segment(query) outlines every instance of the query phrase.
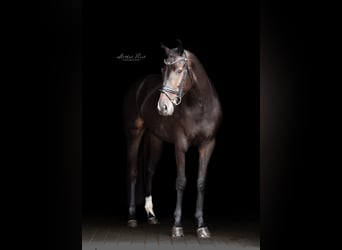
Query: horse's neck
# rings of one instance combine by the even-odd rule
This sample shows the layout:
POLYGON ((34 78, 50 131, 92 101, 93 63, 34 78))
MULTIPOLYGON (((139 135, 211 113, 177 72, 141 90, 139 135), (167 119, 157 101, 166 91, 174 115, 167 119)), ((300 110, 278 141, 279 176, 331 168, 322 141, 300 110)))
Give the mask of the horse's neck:
POLYGON ((193 84, 192 88, 194 97, 200 99, 203 104, 207 106, 210 106, 212 102, 215 95, 213 87, 210 80, 205 71, 202 65, 198 62, 197 61, 197 66, 193 68, 193 74, 192 78, 193 84))
POLYGON ((205 79, 206 82, 198 83, 200 82, 193 82, 193 85, 191 89, 188 94, 188 97, 186 102, 187 106, 191 107, 192 112, 198 114, 202 117, 204 115, 210 115, 211 110, 212 111, 215 104, 214 95, 212 88, 211 88, 209 79, 205 79), (197 110, 197 112, 194 111, 197 110))

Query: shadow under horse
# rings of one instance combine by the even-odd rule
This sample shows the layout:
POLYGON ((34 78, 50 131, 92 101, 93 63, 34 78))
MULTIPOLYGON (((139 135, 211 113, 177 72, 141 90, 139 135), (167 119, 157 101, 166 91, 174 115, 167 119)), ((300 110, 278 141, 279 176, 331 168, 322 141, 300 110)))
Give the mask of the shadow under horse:
POLYGON ((180 237, 184 236, 181 220, 182 212, 182 202, 183 192, 186 186, 185 165, 186 153, 190 146, 197 146, 199 155, 199 160, 197 186, 197 197, 195 217, 198 223, 197 234, 198 238, 210 238, 210 232, 203 219, 203 204, 207 167, 215 146, 215 138, 222 119, 222 109, 217 93, 199 59, 192 53, 184 49, 181 41, 177 39, 177 47, 171 49, 162 44, 160 45, 165 53, 164 65, 162 69, 162 75, 149 75, 134 84, 127 93, 124 100, 124 113, 125 131, 127 140, 128 188, 129 214, 128 227, 137 227, 135 191, 137 179, 139 146, 144 135, 148 142, 147 149, 148 149, 146 170, 145 207, 149 224, 157 224, 158 221, 153 210, 152 197, 152 179, 162 151, 163 142, 174 144, 177 169, 176 187, 177 195, 177 201, 174 216, 174 224, 172 228, 172 237, 180 237))

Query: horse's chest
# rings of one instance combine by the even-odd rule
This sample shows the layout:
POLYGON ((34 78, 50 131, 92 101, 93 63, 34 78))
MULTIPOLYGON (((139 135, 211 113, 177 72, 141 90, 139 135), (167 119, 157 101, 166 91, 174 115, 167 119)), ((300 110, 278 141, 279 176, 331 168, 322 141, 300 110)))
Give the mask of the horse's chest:
POLYGON ((209 120, 205 119, 188 119, 190 120, 186 120, 184 125, 183 126, 184 131, 188 138, 192 140, 199 141, 201 141, 212 136, 214 128, 215 127, 213 122, 209 120))

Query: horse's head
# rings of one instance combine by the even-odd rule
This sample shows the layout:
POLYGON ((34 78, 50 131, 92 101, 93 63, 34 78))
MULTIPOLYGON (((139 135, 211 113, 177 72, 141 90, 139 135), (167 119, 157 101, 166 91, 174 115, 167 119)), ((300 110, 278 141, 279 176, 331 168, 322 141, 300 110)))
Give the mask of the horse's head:
POLYGON ((188 57, 187 52, 183 48, 181 41, 177 39, 178 45, 176 48, 170 49, 161 43, 161 46, 167 56, 164 60, 164 66, 162 69, 163 84, 159 91, 161 91, 157 106, 160 115, 166 116, 170 116, 173 114, 175 106, 180 105, 183 97, 191 87, 191 79, 190 77, 188 57))

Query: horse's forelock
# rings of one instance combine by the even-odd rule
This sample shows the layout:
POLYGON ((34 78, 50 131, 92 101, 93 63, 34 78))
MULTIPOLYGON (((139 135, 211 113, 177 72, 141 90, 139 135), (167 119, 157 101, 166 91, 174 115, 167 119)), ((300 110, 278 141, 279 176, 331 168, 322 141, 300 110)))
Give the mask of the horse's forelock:
POLYGON ((165 60, 166 62, 170 64, 174 63, 177 59, 177 57, 183 56, 184 50, 183 53, 179 53, 181 52, 177 49, 179 48, 172 48, 174 49, 170 49, 168 56, 165 60))

